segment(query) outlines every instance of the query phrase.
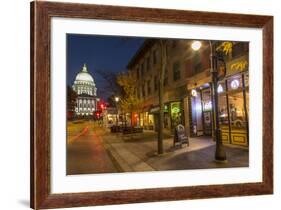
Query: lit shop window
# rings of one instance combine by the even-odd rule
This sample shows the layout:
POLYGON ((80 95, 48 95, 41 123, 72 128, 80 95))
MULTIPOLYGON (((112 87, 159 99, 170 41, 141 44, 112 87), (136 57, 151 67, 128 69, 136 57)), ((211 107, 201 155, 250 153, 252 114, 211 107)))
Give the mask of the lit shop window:
POLYGON ((241 75, 240 75, 233 78, 229 79, 228 83, 229 87, 228 94, 229 107, 229 111, 230 125, 233 130, 245 130, 247 124, 245 110, 245 104, 242 86, 242 79, 241 75))

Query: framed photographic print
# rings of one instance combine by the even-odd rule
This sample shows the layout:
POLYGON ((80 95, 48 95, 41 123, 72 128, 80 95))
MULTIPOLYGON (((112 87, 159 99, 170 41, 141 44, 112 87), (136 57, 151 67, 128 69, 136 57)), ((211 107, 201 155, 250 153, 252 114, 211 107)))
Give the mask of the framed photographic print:
POLYGON ((36 1, 31 3, 31 208, 38 209, 176 200, 256 195, 273 193, 273 16, 267 16, 142 8, 36 1))

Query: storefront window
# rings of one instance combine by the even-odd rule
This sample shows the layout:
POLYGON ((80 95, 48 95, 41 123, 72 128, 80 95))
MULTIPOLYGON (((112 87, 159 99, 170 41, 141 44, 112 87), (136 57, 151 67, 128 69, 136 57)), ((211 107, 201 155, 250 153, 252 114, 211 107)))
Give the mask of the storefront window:
POLYGON ((245 87, 246 101, 246 105, 247 113, 249 113, 249 75, 247 74, 244 75, 244 79, 245 83, 244 81, 245 87))
POLYGON ((181 116, 181 103, 179 102, 175 102, 171 103, 171 116, 172 128, 175 128, 177 125, 182 123, 181 116))
POLYGON ((200 134, 201 136, 202 134, 203 127, 202 122, 202 107, 201 94, 200 90, 193 89, 191 92, 191 101, 192 111, 191 115, 192 119, 192 125, 191 130, 192 134, 196 136, 200 134))
MULTIPOLYGON (((210 136, 212 133, 212 110, 213 105, 211 99, 211 90, 210 88, 206 88, 201 91, 202 97, 202 108, 203 126, 203 131, 204 135, 206 135, 210 136)), ((199 126, 197 126, 197 131, 199 130, 199 126)))
POLYGON ((149 114, 148 117, 148 122, 149 126, 153 126, 154 124, 154 119, 152 114, 149 114))
POLYGON ((242 80, 240 75, 239 77, 235 77, 228 80, 229 88, 228 99, 229 97, 229 107, 230 121, 231 129, 239 131, 240 130, 246 130, 247 123, 246 120, 245 112, 244 107, 244 99, 242 87, 242 80))
POLYGON ((223 82, 219 83, 218 86, 218 91, 217 89, 218 95, 218 100, 219 116, 220 128, 223 130, 228 130, 229 128, 228 116, 227 103, 226 88, 224 80, 223 82))

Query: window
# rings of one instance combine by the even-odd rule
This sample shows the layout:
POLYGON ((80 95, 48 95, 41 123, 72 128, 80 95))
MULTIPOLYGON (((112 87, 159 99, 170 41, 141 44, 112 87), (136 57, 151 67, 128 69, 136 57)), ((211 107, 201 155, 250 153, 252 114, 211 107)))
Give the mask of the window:
POLYGON ((228 131, 228 127, 229 123, 228 118, 228 112, 227 103, 226 90, 225 81, 218 83, 217 91, 218 95, 218 103, 219 119, 220 125, 222 130, 227 131, 228 131))
POLYGON ((176 48, 177 46, 177 40, 173 40, 172 43, 172 48, 176 48))
POLYGON ((164 86, 168 85, 168 69, 166 66, 164 77, 164 86))
POLYGON ((138 88, 137 93, 137 98, 140 99, 140 92, 138 88))
POLYGON ((198 52, 194 55, 193 62, 193 73, 195 74, 201 71, 202 70, 202 66, 200 54, 198 52))
POLYGON ((244 102, 245 103, 243 94, 242 83, 242 79, 239 75, 239 77, 234 77, 228 80, 229 109, 231 127, 233 131, 245 131, 246 129, 247 124, 245 108, 244 102))
POLYGON ((249 76, 250 75, 246 74, 244 76, 244 83, 246 98, 246 105, 247 113, 249 113, 249 76))
POLYGON ((149 71, 150 67, 150 57, 147 57, 146 60, 146 70, 149 71))
POLYGON ((154 50, 153 53, 153 64, 155 65, 157 62, 157 50, 154 50))
POLYGON ((144 99, 145 96, 145 85, 143 83, 142 88, 142 95, 144 99))
POLYGON ((147 84, 147 94, 150 95, 151 91, 150 79, 149 81, 148 79, 147 84))
POLYGON ((244 53, 248 51, 248 45, 247 43, 239 42, 237 44, 236 42, 233 46, 232 52, 232 56, 233 58, 243 55, 244 53))
POLYGON ((140 74, 139 67, 136 69, 137 79, 141 78, 140 77, 140 74))
POLYGON ((175 62, 173 65, 173 77, 174 81, 175 81, 179 80, 181 76, 180 71, 180 63, 179 62, 175 62))
POLYGON ((154 91, 157 91, 158 89, 158 85, 159 85, 158 81, 158 77, 156 76, 154 76, 154 91))

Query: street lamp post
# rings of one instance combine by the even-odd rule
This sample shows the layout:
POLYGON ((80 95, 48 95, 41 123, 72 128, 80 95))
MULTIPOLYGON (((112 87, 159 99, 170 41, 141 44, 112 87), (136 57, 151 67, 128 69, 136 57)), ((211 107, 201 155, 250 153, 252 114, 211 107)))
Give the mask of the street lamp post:
MULTIPOLYGON (((214 140, 216 143, 215 160, 218 162, 225 162, 227 161, 225 152, 224 147, 222 143, 220 128, 219 121, 218 100, 217 86, 218 80, 217 59, 216 51, 215 50, 212 41, 209 41, 210 53, 210 70, 212 81, 212 88, 211 86, 212 95, 211 93, 212 99, 212 103, 213 123, 214 123, 213 130, 214 134, 213 136, 214 140)), ((201 47, 201 43, 198 41, 193 41, 192 46, 193 50, 199 50, 201 47)))
POLYGON ((117 96, 114 98, 115 100, 117 112, 116 117, 116 126, 118 126, 118 117, 119 113, 118 112, 118 107, 119 97, 117 96))

